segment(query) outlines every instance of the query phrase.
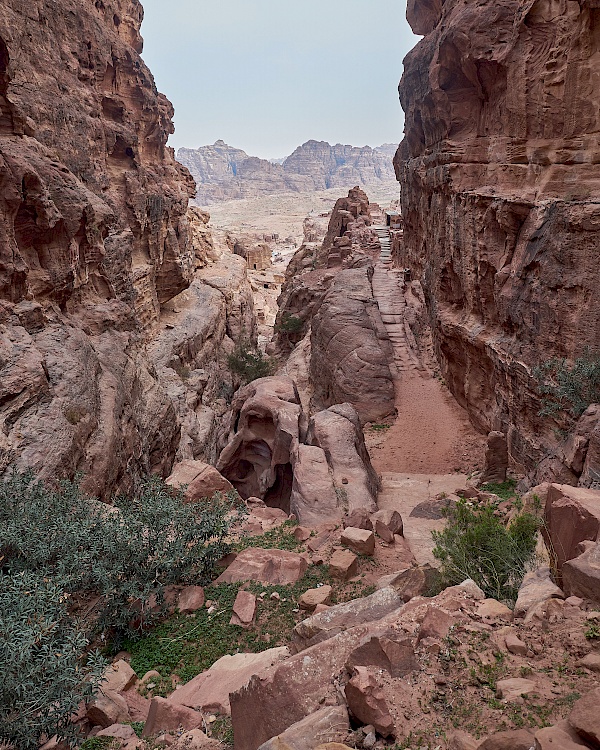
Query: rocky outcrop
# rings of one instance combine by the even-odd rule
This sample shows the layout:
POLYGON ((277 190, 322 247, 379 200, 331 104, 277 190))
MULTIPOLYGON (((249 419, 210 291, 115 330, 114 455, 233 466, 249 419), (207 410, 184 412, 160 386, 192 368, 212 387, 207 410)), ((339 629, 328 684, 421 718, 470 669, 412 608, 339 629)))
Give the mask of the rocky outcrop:
POLYGON ((54 3, 51 12, 44 5, 0 2, 0 156, 3 165, 0 210, 0 471, 12 463, 53 479, 83 472, 85 489, 107 499, 115 489, 127 490, 134 478, 152 471, 167 476, 179 448, 182 458, 207 458, 210 438, 193 436, 204 429, 202 413, 190 420, 181 445, 181 424, 222 382, 210 369, 221 342, 251 314, 251 303, 244 295, 245 271, 223 261, 237 279, 227 291, 206 285, 197 274, 216 258, 202 212, 185 213, 195 187, 189 173, 177 163, 166 142, 173 129, 171 104, 157 91, 151 74, 140 57, 142 8, 137 0, 111 0, 83 5, 70 0, 54 3), (245 312, 239 315, 232 309, 242 297, 245 312), (190 387, 182 385, 190 372, 190 387))
POLYGON ((340 404, 317 414, 309 421, 302 407, 296 385, 292 379, 281 376, 258 379, 238 391, 232 403, 227 432, 222 439, 224 446, 217 463, 217 468, 233 485, 244 499, 257 496, 268 505, 294 514, 300 523, 315 526, 329 521, 339 522, 344 515, 358 508, 370 512, 375 510, 379 481, 370 463, 357 411, 349 404, 340 404))
POLYGON ((399 94, 406 114, 405 136, 394 160, 401 187, 404 232, 397 262, 411 268, 424 287, 437 353, 446 383, 482 433, 497 429, 507 435, 510 457, 518 469, 527 471, 556 450, 555 423, 539 416, 540 400, 531 369, 553 356, 575 358, 588 345, 596 349, 600 343, 600 313, 597 303, 598 271, 595 253, 600 216, 597 140, 599 127, 598 90, 591 83, 598 71, 597 9, 594 3, 510 0, 473 4, 465 0, 436 3, 414 0, 408 6, 408 18, 415 32, 426 35, 406 58, 399 94))
POLYGON ((393 358, 392 348, 374 297, 371 281, 374 269, 372 257, 379 247, 376 236, 372 230, 368 196, 357 187, 336 202, 323 244, 304 243, 290 263, 280 297, 273 349, 286 355, 306 337, 310 337, 309 368, 313 411, 338 403, 349 402, 355 407, 363 423, 383 418, 394 412, 394 388, 389 364, 393 358))
POLYGON ((198 186, 196 201, 201 206, 221 201, 292 192, 310 192, 332 188, 346 189, 355 184, 370 185, 394 179, 394 175, 389 144, 374 149, 370 147, 357 147, 339 144, 332 146, 328 143, 311 140, 299 147, 289 156, 280 163, 254 157, 219 140, 214 144, 196 149, 180 148, 177 153, 177 160, 189 169, 198 186))

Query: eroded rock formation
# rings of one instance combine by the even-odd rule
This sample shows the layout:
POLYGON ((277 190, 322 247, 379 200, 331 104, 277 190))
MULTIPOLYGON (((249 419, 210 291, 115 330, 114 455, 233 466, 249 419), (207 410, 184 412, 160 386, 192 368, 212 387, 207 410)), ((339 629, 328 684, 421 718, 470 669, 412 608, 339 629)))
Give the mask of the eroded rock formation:
POLYGON ((219 140, 214 144, 195 149, 182 148, 177 151, 177 159, 190 170, 198 185, 196 201, 199 205, 209 205, 215 202, 290 192, 309 192, 334 188, 348 189, 353 184, 371 185, 394 179, 391 148, 389 144, 374 148, 337 144, 333 146, 326 142, 311 140, 298 147, 292 154, 278 163, 252 156, 219 140))
MULTIPOLYGON (((156 89, 152 75, 140 57, 142 9, 138 0, 102 0, 83 4, 70 0, 53 3, 0 1, 0 157, 3 161, 0 205, 0 472, 10 463, 34 469, 46 479, 84 472, 86 488, 104 497, 148 471, 167 475, 180 444, 181 416, 195 408, 208 384, 215 390, 217 377, 198 371, 214 359, 221 339, 246 323, 252 300, 244 299, 242 270, 224 260, 228 273, 238 274, 232 291, 223 292, 210 273, 212 287, 193 279, 215 256, 206 226, 207 216, 197 211, 187 220, 187 204, 194 191, 194 181, 165 144, 173 129, 171 104, 156 89), (181 386, 189 371, 201 386, 184 409, 191 390, 181 386), (184 308, 183 330, 173 328, 181 322, 172 304, 184 308), (247 311, 238 315, 231 309, 238 297, 247 311)), ((181 449, 181 458, 204 457, 197 445, 181 449)), ((201 427, 190 424, 190 435, 201 427)))
POLYGON ((597 3, 542 0, 506 0, 476 4, 463 0, 434 3, 416 0, 408 6, 408 19, 416 33, 426 35, 406 58, 399 94, 406 114, 405 136, 394 160, 401 186, 404 234, 398 260, 423 281, 439 361, 447 384, 481 431, 499 430, 507 435, 510 455, 518 470, 528 470, 556 451, 555 424, 539 417, 540 401, 531 369, 553 356, 575 358, 587 345, 597 348, 600 343, 600 309, 598 305, 597 235, 600 227, 599 103, 597 80, 600 33, 597 3))

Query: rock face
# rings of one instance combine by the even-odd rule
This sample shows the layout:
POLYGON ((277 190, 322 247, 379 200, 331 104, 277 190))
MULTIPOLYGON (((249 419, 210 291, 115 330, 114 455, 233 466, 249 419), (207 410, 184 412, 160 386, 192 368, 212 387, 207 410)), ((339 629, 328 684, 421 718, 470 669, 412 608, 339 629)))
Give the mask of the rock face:
POLYGON ((300 402, 295 382, 286 376, 259 378, 238 391, 232 403, 227 432, 223 437, 224 446, 216 467, 233 485, 244 499, 257 496, 268 505, 294 514, 301 524, 314 525, 330 521, 339 522, 347 512, 360 508, 368 512, 375 510, 379 481, 368 456, 358 414, 350 404, 338 404, 313 416, 309 422, 300 402))
POLYGON ((194 182, 166 145, 173 112, 139 55, 143 46, 139 31, 143 13, 139 0, 108 0, 94 4, 60 0, 49 13, 45 7, 9 0, 0 4, 0 158, 2 162, 0 249, 0 473, 10 462, 51 479, 83 472, 85 489, 104 498, 129 487, 133 478, 152 472, 168 475, 181 442, 183 421, 190 415, 182 435, 190 436, 181 458, 208 458, 212 414, 204 410, 210 389, 216 390, 217 350, 227 334, 227 304, 222 293, 194 277, 213 258, 204 213, 185 214, 194 182), (176 335, 171 327, 181 322, 172 304, 195 308, 176 335), (177 371, 182 369, 197 379, 191 390, 177 371), (213 372, 201 372, 205 354, 214 361, 213 372), (200 320, 211 328, 211 341, 197 330, 200 320))
POLYGON ((196 149, 180 148, 177 153, 177 160, 189 169, 198 186, 196 201, 199 205, 209 205, 215 202, 287 192, 307 192, 339 187, 347 189, 354 184, 368 185, 395 178, 389 144, 374 149, 367 146, 362 148, 339 144, 332 146, 328 143, 311 140, 299 147, 280 164, 250 156, 242 150, 229 146, 221 139, 213 144, 196 149))
POLYGON ((474 4, 464 0, 431 3, 424 0, 410 1, 407 16, 415 32, 426 35, 406 57, 399 95, 406 114, 405 136, 394 160, 401 187, 404 234, 400 261, 423 283, 438 357, 446 383, 482 433, 497 429, 507 436, 509 455, 520 469, 528 470, 556 449, 555 424, 538 416, 540 400, 531 368, 554 356, 575 358, 587 345, 597 349, 600 343, 600 310, 597 304, 598 268, 594 254, 600 220, 597 137, 599 128, 598 89, 590 83, 598 73, 596 3, 507 0, 474 4))

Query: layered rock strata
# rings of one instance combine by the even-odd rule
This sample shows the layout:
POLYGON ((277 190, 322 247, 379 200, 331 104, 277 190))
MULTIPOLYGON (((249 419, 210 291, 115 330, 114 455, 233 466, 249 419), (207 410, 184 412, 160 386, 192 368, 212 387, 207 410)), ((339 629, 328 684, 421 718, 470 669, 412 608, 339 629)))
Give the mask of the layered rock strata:
MULTIPOLYGON (((152 471, 167 475, 180 444, 182 401, 189 397, 186 388, 170 393, 177 368, 202 369, 202 351, 211 362, 226 330, 225 315, 237 293, 225 293, 194 280, 197 272, 215 257, 206 225, 207 216, 197 212, 192 215, 193 230, 186 214, 195 183, 165 144, 173 129, 171 104, 156 89, 152 75, 140 57, 142 9, 137 0, 99 0, 94 4, 63 0, 53 5, 0 1, 0 156, 2 163, 0 209, 0 471, 12 463, 52 479, 84 472, 86 489, 107 498, 114 489, 126 489, 136 477, 152 471), (164 307, 186 294, 187 331, 172 332, 180 320, 164 307)), ((183 450, 183 458, 202 453, 197 446, 183 450)), ((241 271, 230 265, 238 275, 237 290, 243 283, 241 271)), ((209 374, 198 378, 217 386, 209 374)))
POLYGON ((532 369, 553 356, 575 359, 586 346, 600 346, 600 309, 597 304, 598 272, 595 249, 600 221, 599 115, 597 77, 600 40, 595 3, 506 0, 475 5, 465 0, 432 3, 416 0, 408 5, 408 18, 414 31, 425 36, 407 57, 399 91, 406 118, 405 136, 394 160, 401 186, 404 233, 396 252, 398 263, 408 266, 423 283, 438 356, 446 383, 481 431, 499 430, 507 435, 510 457, 519 470, 528 470, 556 451, 555 424, 539 416, 540 402, 532 369))

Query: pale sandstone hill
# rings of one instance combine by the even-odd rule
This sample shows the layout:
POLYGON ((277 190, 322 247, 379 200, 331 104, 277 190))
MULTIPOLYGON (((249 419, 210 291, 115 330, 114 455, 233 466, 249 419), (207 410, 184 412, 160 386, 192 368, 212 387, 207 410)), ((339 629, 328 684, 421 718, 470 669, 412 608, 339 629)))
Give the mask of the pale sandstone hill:
POLYGON ((406 130, 394 164, 401 184, 404 244, 396 247, 397 263, 410 266, 423 282, 443 376, 458 401, 467 408, 474 423, 483 431, 499 429, 508 434, 510 454, 520 470, 528 470, 546 458, 541 472, 576 484, 583 465, 582 452, 565 457, 557 446, 556 425, 542 418, 532 368, 553 356, 575 358, 585 346, 600 347, 598 232, 600 225, 599 88, 593 82, 599 75, 600 32, 597 3, 587 0, 572 2, 506 0, 474 4, 461 0, 433 3, 411 0, 407 14, 414 32, 425 36, 407 56, 399 93, 406 116, 406 130))
POLYGON ((215 144, 195 149, 180 148, 177 153, 177 159, 190 170, 197 183, 196 203, 201 206, 217 202, 279 193, 316 191, 334 188, 348 189, 356 184, 371 185, 395 178, 391 159, 396 149, 391 150, 389 143, 375 149, 367 146, 361 148, 339 144, 332 146, 328 143, 311 140, 299 147, 289 156, 282 160, 266 160, 250 156, 243 151, 229 146, 219 139, 215 144))
POLYGON ((171 103, 157 91, 151 73, 140 58, 142 9, 138 0, 99 0, 95 3, 61 0, 53 3, 0 0, 0 155, 3 176, 0 200, 0 472, 12 462, 53 478, 84 471, 88 488, 102 495, 126 486, 135 476, 151 471, 167 474, 181 445, 181 419, 187 419, 188 453, 198 452, 210 429, 210 415, 204 411, 205 394, 216 390, 218 355, 225 333, 253 325, 251 297, 238 305, 235 300, 248 294, 244 263, 238 258, 211 275, 218 277, 209 288, 196 273, 215 257, 201 212, 192 217, 196 227, 193 237, 185 211, 195 183, 165 143, 173 128, 171 103), (189 369, 194 386, 192 399, 178 374, 189 369), (226 322, 227 314, 239 318, 239 326, 226 322))

